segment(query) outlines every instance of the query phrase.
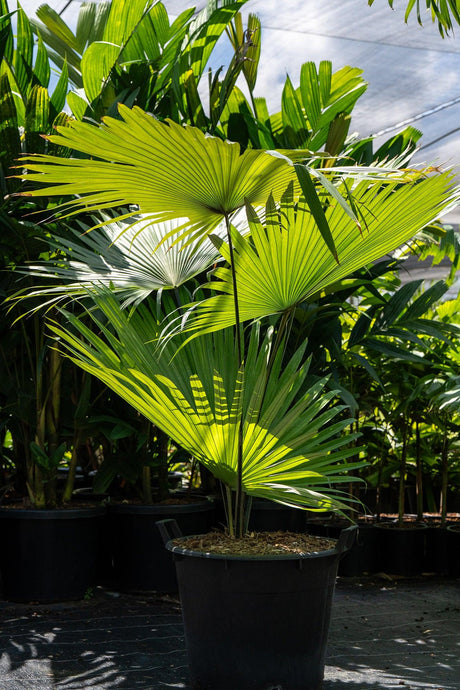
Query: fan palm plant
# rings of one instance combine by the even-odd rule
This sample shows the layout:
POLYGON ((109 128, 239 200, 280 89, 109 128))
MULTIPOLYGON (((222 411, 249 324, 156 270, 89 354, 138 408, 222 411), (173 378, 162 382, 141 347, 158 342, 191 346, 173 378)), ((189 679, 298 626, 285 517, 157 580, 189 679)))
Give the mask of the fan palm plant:
POLYGON ((121 215, 126 218, 140 212, 156 222, 187 217, 187 223, 172 230, 162 242, 211 240, 228 263, 206 287, 218 293, 177 313, 166 304, 166 323, 158 326, 143 308, 128 319, 108 291, 92 288, 92 298, 109 317, 110 327, 98 322, 94 312, 89 312, 102 334, 97 336, 79 320, 66 313, 68 327, 54 324, 51 328, 75 362, 104 381, 211 469, 226 487, 230 531, 240 535, 244 532, 246 495, 265 496, 282 503, 317 509, 343 509, 345 503, 332 486, 345 471, 357 467, 340 433, 349 423, 323 382, 309 380, 302 347, 287 361, 283 353, 292 309, 357 268, 396 248, 455 202, 450 174, 359 168, 312 170, 277 152, 247 150, 241 154, 239 146, 169 122, 162 123, 137 108, 120 108, 121 119, 106 118, 100 127, 76 121, 50 137, 52 142, 90 156, 64 159, 43 154, 21 160, 28 180, 46 185, 29 192, 33 195, 74 195, 60 207, 68 215, 136 204, 136 209, 121 215), (232 224, 233 215, 246 207, 250 235, 243 235, 232 224), (256 324, 268 318, 273 326, 259 342, 256 324), (225 241, 213 232, 223 220, 226 228, 225 241), (260 218, 253 206, 265 208, 260 218))

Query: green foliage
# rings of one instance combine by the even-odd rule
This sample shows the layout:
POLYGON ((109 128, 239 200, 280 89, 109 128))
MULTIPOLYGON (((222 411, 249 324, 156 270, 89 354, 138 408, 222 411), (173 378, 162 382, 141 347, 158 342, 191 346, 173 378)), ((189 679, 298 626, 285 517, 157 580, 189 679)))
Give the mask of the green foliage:
POLYGON ((130 107, 137 105, 163 117, 180 118, 197 125, 197 118, 203 125, 202 106, 197 104, 197 86, 213 48, 228 24, 246 0, 217 2, 213 0, 196 17, 192 8, 185 10, 171 24, 164 4, 150 0, 137 0, 127 3, 122 0, 113 0, 109 3, 88 2, 81 6, 75 35, 49 5, 42 5, 36 13, 40 21, 34 21, 34 28, 48 46, 51 58, 61 70, 67 60, 69 67, 69 77, 75 88, 68 96, 68 102, 74 114, 79 120, 86 116, 98 120, 107 113, 116 115, 116 105, 123 102, 130 107))
MULTIPOLYGON (((204 465, 226 486, 231 532, 242 532, 241 496, 246 494, 313 509, 344 509, 346 503, 330 486, 343 480, 343 472, 360 466, 357 449, 340 432, 351 423, 349 418, 337 419, 344 409, 331 403, 337 391, 326 391, 326 380, 309 382, 304 343, 288 359, 283 355, 291 310, 407 240, 452 203, 451 175, 377 169, 324 169, 316 187, 311 180, 301 188, 306 197, 301 197, 295 169, 289 157, 247 149, 242 153, 238 145, 205 136, 199 129, 156 121, 141 110, 120 106, 121 120, 106 119, 99 128, 76 121, 50 138, 52 143, 90 154, 91 158, 60 159, 42 154, 27 162, 29 176, 49 185, 32 195, 72 192, 76 197, 66 203, 71 215, 82 206, 96 210, 117 203, 137 202, 137 209, 158 221, 187 217, 188 223, 165 236, 163 241, 194 240, 198 246, 209 235, 226 265, 217 269, 206 287, 219 294, 177 310, 177 303, 165 302, 165 325, 142 304, 127 317, 109 290, 91 287, 88 294, 105 317, 105 323, 92 309, 87 312, 95 327, 91 328, 67 311, 61 312, 69 326, 50 326, 70 353, 71 359, 88 373, 99 378, 204 465), (259 344, 256 324, 275 314, 282 317, 259 344), (241 233, 231 225, 232 217, 245 206, 249 228, 241 233), (210 233, 225 220, 227 241, 210 233), (265 201, 263 223, 252 207, 265 201), (322 228, 317 225, 319 198, 323 205, 322 228), (231 515, 231 491, 237 495, 235 514, 231 515), (359 230, 352 209, 358 209, 363 228, 359 230), (334 253, 324 238, 333 237, 334 253)), ((400 305, 386 304, 380 328, 400 317, 400 305)), ((415 321, 433 299, 428 298, 409 307, 409 320, 415 321)))
POLYGON ((342 407, 329 404, 335 393, 323 392, 325 381, 314 381, 305 386, 308 364, 301 364, 302 349, 290 361, 283 364, 281 350, 273 358, 269 378, 266 373, 272 338, 269 334, 259 347, 257 329, 252 330, 244 370, 239 368, 232 331, 202 337, 182 348, 177 340, 159 349, 153 341, 159 336, 161 327, 156 316, 146 307, 140 307, 129 316, 124 314, 115 298, 106 290, 92 291, 92 298, 111 326, 105 326, 91 311, 91 317, 104 337, 98 337, 78 320, 67 314, 70 328, 50 326, 67 343, 72 359, 90 373, 96 375, 156 425, 162 429, 231 489, 237 486, 237 452, 239 425, 243 422, 243 488, 249 494, 315 509, 343 508, 346 497, 328 486, 343 481, 342 470, 360 465, 344 462, 353 452, 347 446, 350 439, 338 434, 349 424, 349 420, 340 418, 342 407), (83 336, 83 341, 72 333, 73 327, 83 336))
MULTIPOLYGON (((423 22, 421 9, 425 4, 425 9, 428 15, 431 19, 433 23, 437 22, 440 33, 442 37, 453 31, 454 23, 460 24, 460 13, 457 0, 423 0, 407 0, 407 5, 405 15, 405 21, 407 22, 410 15, 415 8, 418 22, 421 26, 423 22)), ((393 7, 394 0, 388 0, 390 7, 393 7)), ((368 0, 369 5, 373 4, 375 0, 368 0)))
POLYGON ((0 46, 2 59, 0 65, 0 149, 3 153, 0 157, 0 189, 4 194, 18 190, 18 183, 13 179, 8 179, 9 168, 24 151, 33 152, 45 152, 47 148, 46 140, 40 135, 50 133, 64 105, 68 84, 67 71, 65 63, 57 85, 51 95, 48 90, 50 75, 50 63, 43 43, 40 39, 35 54, 33 48, 33 35, 30 21, 20 7, 15 14, 18 25, 16 42, 13 37, 12 14, 8 13, 7 0, 0 0, 0 46))
MULTIPOLYGON (((297 85, 287 76, 278 112, 269 113, 265 99, 255 97, 262 37, 260 19, 250 13, 246 29, 239 12, 245 1, 213 0, 197 15, 189 8, 171 22, 163 3, 146 0, 83 3, 74 33, 48 5, 41 6, 34 21, 18 10, 18 39, 14 39, 6 0, 0 0, 0 131, 2 192, 26 192, 27 196, 8 196, 1 209, 5 265, 15 270, 1 283, 4 296, 13 293, 13 278, 23 274, 17 265, 32 262, 23 284, 33 314, 46 295, 49 310, 57 299, 95 300, 100 311, 79 312, 79 304, 68 301, 65 324, 52 326, 85 370, 104 380, 153 424, 165 429, 237 493, 240 479, 245 492, 303 506, 344 508, 347 500, 326 484, 342 481, 346 470, 360 465, 353 435, 345 443, 340 433, 350 422, 347 406, 365 431, 369 450, 384 449, 386 466, 377 468, 381 478, 394 473, 405 442, 405 471, 412 471, 415 424, 419 424, 421 446, 429 447, 429 429, 444 424, 443 407, 429 382, 438 376, 454 404, 456 387, 441 365, 441 351, 457 363, 448 316, 433 319, 433 310, 447 289, 441 282, 421 292, 420 284, 398 285, 396 259, 370 264, 424 228, 417 249, 422 256, 451 257, 453 281, 459 254, 455 234, 432 222, 456 197, 448 174, 407 170, 421 133, 409 127, 374 150, 372 140, 348 136, 353 110, 367 86, 360 70, 347 65, 334 73, 330 61, 303 64, 297 85), (205 73, 216 42, 226 30, 234 50, 228 69, 205 73), (36 226, 57 204, 68 215, 66 225, 36 226), (27 177, 7 177, 9 167, 21 153, 29 153, 27 177), (49 93, 50 60, 61 74, 53 92, 49 93), (169 305, 168 320, 160 329, 157 315, 169 305), (405 370, 398 390, 392 381, 402 364, 405 370), (158 351, 152 342, 166 333, 167 337, 158 351), (100 224, 105 225, 80 238, 81 231, 100 224), (62 112, 66 98, 75 120, 62 112), (225 329, 236 325, 237 341, 225 329), (238 87, 244 78, 250 98, 238 87), (207 76, 208 102, 202 97, 207 76), (254 322, 263 330, 258 342, 254 322), (306 430, 301 443, 295 435, 306 430)), ((58 455, 62 433, 75 450, 98 419, 104 419, 105 459, 99 481, 122 471, 134 484, 144 470, 155 469, 151 449, 132 465, 112 456, 108 447, 140 450, 149 433, 131 421, 98 410, 89 392, 88 376, 75 386, 77 400, 68 416, 58 407, 60 371, 43 339, 43 320, 36 315, 12 329, 9 316, 2 324, 6 394, 1 407, 12 417, 17 448, 28 454, 37 484, 28 488, 35 495, 58 455)), ((442 33, 450 30, 457 11, 452 4, 426 0, 442 33)))

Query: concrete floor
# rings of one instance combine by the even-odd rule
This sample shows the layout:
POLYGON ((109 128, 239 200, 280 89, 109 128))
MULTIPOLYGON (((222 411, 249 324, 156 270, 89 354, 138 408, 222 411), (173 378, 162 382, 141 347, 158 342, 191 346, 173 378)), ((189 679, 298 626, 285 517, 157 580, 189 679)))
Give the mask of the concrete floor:
MULTIPOLYGON (((179 603, 172 597, 159 598, 152 595, 116 595, 98 590, 88 601, 53 605, 22 605, 0 602, 0 690, 121 690, 179 688, 188 689, 186 655, 179 603)), ((460 686, 460 580, 422 578, 407 580, 374 577, 357 579, 339 578, 335 593, 323 690, 458 690, 460 686)))

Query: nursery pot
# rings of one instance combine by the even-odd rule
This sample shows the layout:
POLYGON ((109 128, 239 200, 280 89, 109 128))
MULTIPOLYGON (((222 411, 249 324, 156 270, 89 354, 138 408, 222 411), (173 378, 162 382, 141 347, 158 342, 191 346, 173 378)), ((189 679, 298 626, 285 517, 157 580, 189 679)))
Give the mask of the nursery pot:
POLYGON ((454 524, 447 527, 448 542, 447 540, 448 548, 448 565, 449 575, 456 577, 460 576, 460 524, 454 524))
POLYGON ((266 499, 260 499, 256 498, 252 500, 251 511, 249 521, 249 530, 258 532, 265 531, 278 531, 305 532, 305 515, 304 511, 277 503, 266 499))
POLYGON ((343 531, 335 549, 302 556, 240 557, 193 551, 174 545, 170 539, 178 534, 169 520, 160 525, 168 550, 174 554, 181 599, 191 683, 192 688, 205 690, 321 690, 324 672, 324 663, 331 608, 339 558, 353 544, 356 526, 343 531))
POLYGON ((424 572, 429 573, 448 574, 449 569, 449 555, 448 540, 449 534, 446 526, 433 522, 427 525, 425 551, 425 563, 424 572))
POLYGON ((88 508, 44 510, 0 508, 0 567, 3 583, 3 595, 6 600, 48 602, 81 599, 90 586, 96 584, 103 523, 106 510, 104 506, 86 507, 88 508))
POLYGON ((150 591, 177 592, 178 588, 174 564, 171 556, 164 548, 163 542, 156 526, 157 521, 168 519, 176 519, 183 534, 188 535, 209 531, 212 526, 214 507, 212 501, 205 499, 192 503, 159 505, 117 504, 109 504, 109 518, 113 565, 113 586, 123 591, 150 591))
POLYGON ((377 545, 378 553, 378 569, 387 573, 405 576, 412 576, 420 574, 424 571, 425 561, 425 540, 428 527, 422 524, 413 524, 400 527, 396 522, 383 522, 375 525, 378 535, 377 545))
POLYGON ((378 534, 376 530, 374 524, 364 523, 358 524, 358 530, 355 542, 350 550, 340 562, 338 572, 340 576, 349 577, 353 577, 376 572, 377 558, 377 540, 378 534))

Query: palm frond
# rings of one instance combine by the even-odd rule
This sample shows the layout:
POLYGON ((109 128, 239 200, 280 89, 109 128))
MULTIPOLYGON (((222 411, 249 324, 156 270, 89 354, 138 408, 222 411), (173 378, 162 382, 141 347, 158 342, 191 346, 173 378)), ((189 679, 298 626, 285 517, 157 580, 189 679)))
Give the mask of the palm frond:
POLYGON ((248 494, 314 510, 344 509, 346 501, 333 486, 343 480, 343 473, 362 465, 356 461, 357 449, 349 444, 356 437, 342 433, 352 420, 343 417, 344 408, 333 403, 333 392, 325 393, 326 381, 308 380, 308 364, 299 364, 303 351, 296 352, 291 363, 284 367, 278 361, 267 380, 267 360, 271 346, 271 334, 259 345, 257 328, 253 328, 245 367, 240 369, 232 331, 224 331, 198 339, 185 348, 177 348, 177 342, 159 351, 154 342, 162 326, 146 305, 141 305, 131 316, 120 310, 118 300, 107 290, 102 288, 93 293, 94 302, 108 321, 104 324, 93 310, 88 314, 101 335, 97 335, 79 319, 65 312, 68 327, 52 323, 51 330, 76 364, 97 377, 165 432, 232 489, 237 483, 237 449, 240 420, 243 425, 243 488, 248 494))
POLYGON ((120 104, 120 119, 106 117, 99 127, 85 122, 71 121, 67 127, 57 127, 58 133, 49 137, 54 144, 86 154, 92 158, 60 158, 47 155, 24 157, 20 164, 28 170, 26 178, 45 187, 28 192, 31 196, 80 195, 61 206, 68 211, 84 209, 91 211, 136 204, 139 211, 157 222, 185 217, 189 219, 188 235, 207 233, 216 227, 224 216, 244 207, 245 201, 257 206, 264 205, 269 193, 279 200, 287 185, 295 176, 294 169, 288 160, 260 150, 247 150, 241 153, 240 146, 205 134, 193 127, 183 127, 169 120, 164 124, 135 106, 132 110, 120 104), (180 151, 180 165, 176 158, 180 151))
MULTIPOLYGON (((52 302, 65 298, 83 296, 94 283, 110 286, 123 298, 122 307, 136 305, 157 290, 176 288, 211 267, 222 258, 213 244, 207 238, 202 242, 187 243, 183 240, 173 244, 164 242, 165 238, 172 235, 176 229, 183 227, 186 218, 156 223, 136 217, 131 221, 113 221, 109 216, 103 216, 104 226, 89 232, 90 226, 79 223, 79 230, 70 227, 69 234, 75 236, 74 241, 67 236, 53 236, 48 243, 58 251, 59 257, 27 266, 22 271, 35 277, 56 279, 65 284, 28 290, 28 297, 50 297, 52 302)), ((222 224, 212 232, 218 237, 224 235, 226 229, 222 224)), ((94 223, 101 219, 94 218, 94 223)))
MULTIPOLYGON (((326 208, 325 215, 337 253, 337 261, 333 256, 305 200, 295 204, 292 195, 285 197, 279 209, 274 211, 268 206, 264 225, 250 206, 247 210, 251 234, 243 238, 234 231, 234 267, 237 281, 240 319, 246 321, 286 312, 301 302, 315 298, 322 291, 353 272, 397 248, 449 207, 456 194, 450 187, 451 176, 447 173, 426 178, 412 185, 379 181, 370 186, 367 181, 360 182, 353 191, 354 204, 359 210, 363 228, 360 232, 346 210, 332 198, 326 208)), ((201 333, 227 327, 235 323, 231 268, 221 267, 214 272, 215 280, 208 285, 218 294, 196 305, 191 305, 185 328, 188 332, 201 333)), ((231 260, 228 249, 224 244, 220 251, 226 259, 231 260)))

